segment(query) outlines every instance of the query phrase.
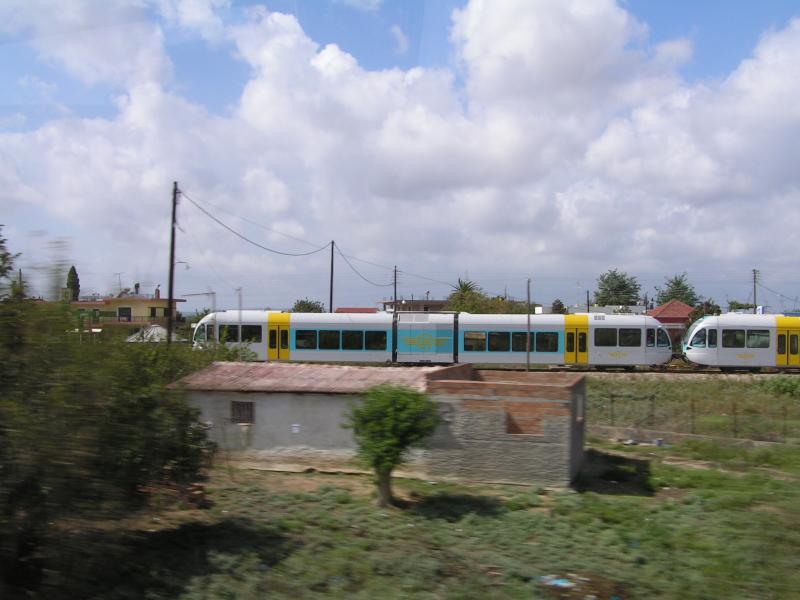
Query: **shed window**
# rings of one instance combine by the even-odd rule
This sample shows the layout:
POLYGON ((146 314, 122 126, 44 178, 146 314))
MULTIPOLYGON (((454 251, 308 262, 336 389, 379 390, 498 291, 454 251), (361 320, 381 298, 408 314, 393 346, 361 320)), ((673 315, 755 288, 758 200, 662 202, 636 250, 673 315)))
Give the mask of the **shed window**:
POLYGON ((735 329, 722 329, 722 348, 745 348, 745 330, 735 329))
POLYGON ((770 335, 768 330, 747 330, 747 348, 758 349, 765 349, 770 347, 770 335))
POLYGON ((527 345, 527 332, 513 332, 511 335, 512 351, 519 352, 525 352, 528 350, 527 345))
POLYGON ((488 335, 488 349, 492 352, 506 352, 510 350, 510 334, 507 332, 490 332, 488 335))
POLYGON ((641 343, 642 333, 641 329, 627 328, 620 328, 619 333, 619 347, 640 347, 641 343))
POLYGON ((254 423, 254 402, 249 402, 231 401, 231 423, 254 423))
POLYGON ((558 352, 558 333, 554 332, 538 332, 535 336, 535 352, 558 352))
POLYGON ((613 328, 595 328, 595 334, 594 345, 598 347, 613 347, 617 346, 617 329, 613 328))
POLYGON ((469 351, 486 352, 486 332, 480 332, 468 331, 464 333, 464 350, 469 351))
POLYGON ((387 350, 387 331, 365 331, 365 346, 366 350, 387 350))
POLYGON ((342 332, 342 350, 363 350, 363 331, 356 331, 346 330, 342 332))
POLYGON ((297 330, 295 334, 295 345, 296 349, 307 350, 317 350, 317 330, 297 330))
POLYGON ((319 331, 319 350, 340 350, 340 331, 332 331, 319 331))

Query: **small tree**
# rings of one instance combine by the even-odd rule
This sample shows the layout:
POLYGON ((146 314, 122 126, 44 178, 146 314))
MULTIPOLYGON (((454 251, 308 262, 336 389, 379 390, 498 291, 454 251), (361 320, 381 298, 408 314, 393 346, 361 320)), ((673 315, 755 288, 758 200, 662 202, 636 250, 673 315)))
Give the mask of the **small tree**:
POLYGON ((708 299, 697 305, 690 315, 689 325, 699 319, 707 315, 719 315, 721 312, 719 305, 717 305, 713 299, 708 299))
POLYGON ((6 240, 2 235, 2 225, 0 225, 0 287, 0 298, 4 297, 4 289, 3 280, 7 279, 12 272, 14 260, 20 255, 18 254, 13 254, 9 252, 6 246, 6 240))
POLYGON ((595 304, 600 305, 620 305, 624 306, 635 305, 637 301, 641 287, 636 278, 616 269, 612 269, 599 276, 597 282, 598 288, 595 294, 595 304))
POLYGON ((69 295, 69 299, 73 301, 77 301, 79 297, 80 287, 80 283, 79 279, 78 274, 74 265, 70 269, 67 276, 66 286, 68 290, 69 295))
POLYGON ((552 304, 551 309, 551 313, 556 314, 568 314, 568 310, 560 299, 555 299, 552 304))
POLYGON ((296 301, 290 310, 293 313, 322 313, 326 312, 324 305, 321 301, 309 299, 310 298, 303 298, 296 301))
POLYGON ((391 484, 392 470, 403 462, 410 447, 417 445, 433 433, 439 422, 437 405, 424 394, 410 388, 385 384, 374 387, 367 391, 361 404, 352 407, 346 426, 352 429, 358 446, 358 455, 376 474, 378 490, 378 506, 385 507, 393 503, 391 484))
POLYGON ((666 286, 662 289, 656 285, 656 303, 663 304, 671 300, 676 299, 690 306, 696 306, 700 300, 692 284, 688 280, 687 272, 665 279, 666 286))

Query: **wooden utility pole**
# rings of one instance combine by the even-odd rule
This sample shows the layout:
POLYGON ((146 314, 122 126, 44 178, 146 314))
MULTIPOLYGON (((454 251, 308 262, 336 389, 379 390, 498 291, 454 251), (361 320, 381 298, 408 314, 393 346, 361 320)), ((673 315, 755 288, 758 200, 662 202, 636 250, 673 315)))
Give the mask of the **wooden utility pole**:
POLYGON ((174 278, 175 256, 176 213, 179 192, 177 180, 175 181, 173 187, 171 221, 171 230, 169 268, 168 297, 167 322, 167 345, 171 345, 173 331, 174 319, 174 278))
POLYGON ((530 319, 531 315, 531 311, 530 288, 531 280, 529 277, 527 280, 527 322, 526 345, 526 371, 530 370, 531 330, 530 319))
POLYGON ((757 293, 756 289, 757 279, 759 272, 756 268, 752 270, 753 276, 753 314, 757 314, 757 298, 756 293, 757 293))
POLYGON ((329 313, 333 313, 333 293, 334 271, 334 253, 335 241, 331 240, 331 250, 330 273, 330 279, 329 302, 329 313))
POLYGON ((586 292, 586 299, 587 313, 591 312, 590 311, 590 293, 588 289, 586 292))

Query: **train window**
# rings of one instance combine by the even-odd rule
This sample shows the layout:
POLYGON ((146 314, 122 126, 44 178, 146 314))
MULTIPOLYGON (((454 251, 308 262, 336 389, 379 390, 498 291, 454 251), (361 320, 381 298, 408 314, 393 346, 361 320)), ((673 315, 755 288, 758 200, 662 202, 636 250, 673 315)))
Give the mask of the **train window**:
POLYGON ((717 329, 709 329, 708 332, 707 344, 708 348, 717 348, 717 329))
POLYGON ((578 352, 583 353, 587 352, 587 334, 584 332, 580 332, 578 335, 578 352))
POLYGON ((558 352, 558 333, 554 332, 537 332, 535 338, 535 348, 536 352, 558 352))
POLYGON ((363 350, 363 331, 357 331, 347 330, 342 332, 342 350, 363 350))
POLYGON ((642 333, 641 329, 627 328, 620 328, 619 333, 619 346, 624 347, 640 347, 641 343, 642 333))
POLYGON ((317 350, 317 331, 313 330, 297 330, 295 334, 295 345, 296 349, 311 350, 317 350))
POLYGON ((572 332, 568 332, 566 335, 566 352, 571 353, 575 351, 575 334, 572 332))
POLYGON ((707 331, 704 329, 700 329, 702 330, 697 331, 691 341, 690 346, 697 348, 706 348, 706 341, 707 331))
POLYGON ((595 328, 594 345, 597 347, 613 347, 617 346, 617 329, 613 328, 595 328))
POLYGON ((665 330, 659 328, 657 331, 657 346, 662 347, 671 348, 672 346, 671 340, 665 330))
POLYGON ((272 349, 277 349, 277 329, 270 329, 269 332, 269 348, 272 349))
POLYGON ((528 352, 527 341, 527 332, 513 332, 511 335, 512 351, 517 352, 528 352))
POLYGON ((242 325, 242 341, 252 343, 260 343, 262 340, 262 329, 260 325, 242 325))
POLYGON ((365 331, 365 348, 368 350, 387 350, 387 331, 365 331))
POLYGON ((194 332, 193 341, 196 343, 204 342, 206 339, 205 334, 206 330, 204 325, 196 327, 194 332))
POLYGON ((239 342, 239 325, 219 325, 219 342, 239 342))
POLYGON ((506 352, 510 350, 510 341, 509 343, 510 336, 508 332, 490 332, 488 335, 488 350, 492 352, 506 352))
POLYGON ((777 337, 777 354, 786 354, 786 334, 779 334, 777 337))
POLYGON ((319 331, 319 350, 339 350, 340 346, 339 340, 340 340, 340 331, 328 331, 319 331))
POLYGON ((745 348, 745 330, 733 329, 722 329, 722 348, 745 348))
POLYGON ((486 332, 481 332, 468 331, 464 333, 464 351, 475 351, 482 352, 486 351, 486 332))
POLYGON ((655 347, 656 341, 656 330, 653 328, 647 328, 646 333, 646 347, 655 347))
POLYGON ((790 335, 789 353, 793 355, 798 355, 798 336, 799 335, 795 334, 790 335))
POLYGON ((286 329, 280 329, 280 349, 288 349, 289 345, 289 340, 288 342, 289 335, 289 331, 286 329))
POLYGON ((747 339, 746 344, 747 348, 758 349, 762 349, 769 348, 770 344, 770 335, 769 330, 747 330, 747 339))
POLYGON ((205 339, 209 341, 213 340, 215 339, 214 330, 214 325, 212 324, 207 324, 205 327, 205 339))

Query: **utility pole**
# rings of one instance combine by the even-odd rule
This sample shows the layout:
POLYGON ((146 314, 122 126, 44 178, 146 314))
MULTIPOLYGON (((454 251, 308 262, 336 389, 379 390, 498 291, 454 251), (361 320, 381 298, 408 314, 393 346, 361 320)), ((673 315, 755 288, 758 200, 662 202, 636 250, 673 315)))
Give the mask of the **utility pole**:
POLYGON ((527 321, 526 344, 526 371, 530 371, 530 358, 531 342, 530 344, 531 330, 530 320, 531 312, 530 289, 531 280, 529 277, 527 280, 527 321))
POLYGON ((333 292, 334 270, 334 253, 335 241, 331 240, 331 252, 330 275, 330 281, 329 304, 329 313, 333 313, 333 292))
POLYGON ((397 268, 395 264, 394 269, 394 276, 393 281, 394 285, 393 306, 393 312, 397 312, 397 268))
POLYGON ((243 339, 242 334, 242 287, 238 287, 236 290, 238 297, 238 343, 238 360, 242 361, 242 345, 241 343, 243 339))
POLYGON ((590 313, 590 294, 589 290, 586 290, 586 299, 587 313, 590 313))
POLYGON ((173 187, 171 221, 170 254, 168 292, 167 345, 171 345, 174 320, 174 278, 175 256, 176 213, 179 192, 177 180, 175 181, 173 187))
POLYGON ((753 314, 756 314, 757 310, 757 298, 756 294, 757 286, 756 286, 759 273, 758 269, 752 269, 753 277, 753 314))

